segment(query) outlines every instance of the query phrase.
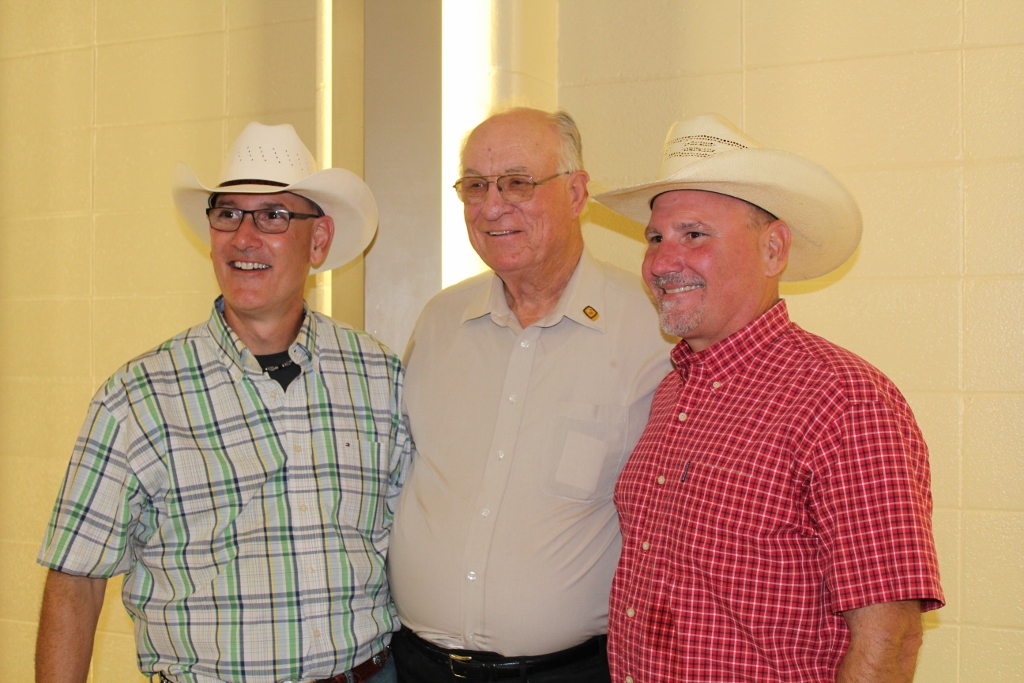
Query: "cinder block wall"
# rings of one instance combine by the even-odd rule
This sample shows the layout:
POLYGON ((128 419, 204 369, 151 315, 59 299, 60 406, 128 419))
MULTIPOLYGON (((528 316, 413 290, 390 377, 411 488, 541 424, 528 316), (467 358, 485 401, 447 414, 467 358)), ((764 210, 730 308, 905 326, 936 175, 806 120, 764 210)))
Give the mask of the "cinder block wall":
MULTIPOLYGON (((661 143, 672 120, 719 110, 764 143, 804 153, 834 170, 859 198, 866 220, 863 246, 848 267, 833 277, 785 289, 796 321, 860 353, 891 375, 906 392, 931 443, 938 542, 949 606, 930 616, 917 681, 984 683, 1024 680, 1024 422, 1024 246, 1019 227, 1024 221, 1024 126, 1024 14, 1016 0, 834 0, 561 0, 558 4, 558 102, 581 123, 588 166, 597 183, 611 188, 653 178, 661 143)), ((216 288, 206 257, 183 237, 169 197, 170 168, 183 158, 205 179, 216 176, 223 151, 247 120, 293 123, 311 146, 315 138, 315 3, 262 0, 188 0, 167 4, 88 0, 0 0, 0 386, 0 664, 10 680, 29 680, 43 570, 33 564, 40 537, 90 394, 119 363, 206 316, 216 288)), ((113 580, 97 642, 92 683, 138 680, 130 627, 113 580)), ((643 249, 633 227, 592 206, 585 236, 598 255, 637 270, 643 249)), ((519 42, 549 41, 549 31, 519 26, 519 42)), ((506 0, 546 14, 550 0, 506 0)))
MULTIPOLYGON (((931 448, 936 534, 948 607, 928 615, 917 681, 932 683, 1009 683, 1024 680, 1024 356, 1024 117, 1024 8, 1018 0, 771 0, 561 0, 559 31, 559 105, 574 113, 583 131, 589 170, 598 182, 612 188, 654 179, 665 134, 673 121, 707 111, 723 113, 764 144, 801 153, 832 169, 859 198, 865 220, 864 240, 852 262, 834 276, 784 289, 795 321, 859 353, 891 376, 911 401, 931 448)), ((643 248, 625 224, 592 207, 587 239, 636 270, 643 248)))
MULTIPOLYGON (((184 159, 207 183, 216 179, 225 150, 248 120, 293 124, 311 149, 315 146, 316 0, 177 0, 173 2, 127 2, 115 0, 0 0, 0 339, 0 678, 6 681, 32 681, 36 623, 45 571, 33 562, 72 447, 92 393, 119 364, 207 317, 217 289, 208 257, 178 221, 169 195, 173 163, 184 159)), ((91 683, 145 680, 137 672, 131 622, 120 603, 120 579, 108 581, 107 602, 98 628, 91 683)))

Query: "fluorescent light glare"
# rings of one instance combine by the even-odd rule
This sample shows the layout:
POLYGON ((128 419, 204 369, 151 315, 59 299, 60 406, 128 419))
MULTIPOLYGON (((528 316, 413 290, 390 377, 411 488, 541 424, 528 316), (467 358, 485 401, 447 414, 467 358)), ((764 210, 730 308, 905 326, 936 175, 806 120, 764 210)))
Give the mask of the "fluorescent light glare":
POLYGON ((445 287, 484 271, 486 267, 475 253, 467 237, 462 204, 451 186, 459 175, 459 152, 464 136, 485 117, 492 106, 493 94, 493 70, 491 64, 491 2, 484 0, 443 0, 442 9, 442 286, 445 287))

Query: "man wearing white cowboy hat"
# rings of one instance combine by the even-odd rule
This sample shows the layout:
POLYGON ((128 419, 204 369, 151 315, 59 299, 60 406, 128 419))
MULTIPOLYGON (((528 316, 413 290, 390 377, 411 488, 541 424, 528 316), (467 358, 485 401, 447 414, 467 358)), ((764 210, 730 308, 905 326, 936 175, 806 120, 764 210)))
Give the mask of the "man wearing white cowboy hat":
POLYGON ((387 643, 397 624, 384 568, 394 504, 413 450, 402 405, 403 375, 398 359, 371 336, 336 323, 304 306, 303 289, 308 273, 340 266, 364 250, 376 229, 377 211, 371 192, 359 178, 344 169, 320 170, 292 127, 250 123, 230 150, 219 184, 208 188, 180 163, 172 194, 188 226, 208 244, 221 293, 209 319, 119 368, 93 398, 38 559, 49 568, 37 643, 37 681, 85 681, 107 578, 123 573, 123 601, 133 618, 141 672, 172 682, 394 681, 387 643))
POLYGON ((927 449, 908 405, 893 384, 868 362, 790 323, 778 281, 812 278, 836 269, 851 256, 859 240, 862 219, 854 199, 827 170, 794 154, 764 148, 721 117, 708 115, 677 123, 668 134, 658 181, 603 194, 595 199, 647 227, 643 275, 659 305, 663 329, 684 339, 671 353, 675 368, 663 381, 654 398, 648 425, 620 478, 615 493, 624 539, 610 603, 609 650, 613 680, 639 683, 704 681, 911 681, 921 638, 920 611, 943 605, 931 528, 931 502, 927 449))

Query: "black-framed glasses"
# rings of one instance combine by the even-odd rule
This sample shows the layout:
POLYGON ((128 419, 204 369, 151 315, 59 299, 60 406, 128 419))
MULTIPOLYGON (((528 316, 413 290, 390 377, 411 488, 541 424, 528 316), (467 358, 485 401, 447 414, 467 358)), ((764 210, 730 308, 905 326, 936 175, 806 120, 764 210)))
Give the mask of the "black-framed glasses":
POLYGON ((229 207, 210 207, 206 211, 211 228, 223 232, 233 232, 238 230, 246 214, 250 214, 258 230, 263 233, 276 234, 286 232, 292 219, 320 218, 322 214, 297 213, 282 209, 269 209, 245 210, 229 207))
POLYGON ((460 199, 467 204, 476 204, 481 203, 485 200, 491 184, 495 184, 502 197, 506 202, 513 203, 528 201, 533 197, 536 186, 542 184, 560 176, 570 174, 572 171, 564 171, 536 181, 531 176, 523 174, 511 174, 496 176, 466 176, 459 178, 453 186, 456 190, 460 199))

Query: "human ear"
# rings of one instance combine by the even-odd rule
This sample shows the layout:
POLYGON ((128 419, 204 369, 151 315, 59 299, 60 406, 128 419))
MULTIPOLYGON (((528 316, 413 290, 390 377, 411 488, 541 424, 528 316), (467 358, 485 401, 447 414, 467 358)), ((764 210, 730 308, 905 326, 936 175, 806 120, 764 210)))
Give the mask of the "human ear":
POLYGON ((317 219, 313 227, 310 249, 310 262, 314 267, 318 267, 324 261, 328 254, 333 238, 335 230, 335 226, 333 220, 330 216, 322 216, 317 219))
POLYGON ((787 224, 780 220, 775 220, 765 228, 762 234, 762 249, 766 277, 774 277, 780 275, 788 264, 788 255, 792 237, 791 232, 787 224))
POLYGON ((569 181, 569 187, 572 197, 572 204, 574 215, 578 217, 582 212, 585 207, 589 194, 587 186, 590 178, 586 171, 580 170, 571 174, 569 181))

